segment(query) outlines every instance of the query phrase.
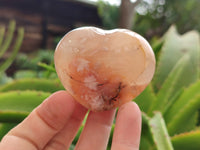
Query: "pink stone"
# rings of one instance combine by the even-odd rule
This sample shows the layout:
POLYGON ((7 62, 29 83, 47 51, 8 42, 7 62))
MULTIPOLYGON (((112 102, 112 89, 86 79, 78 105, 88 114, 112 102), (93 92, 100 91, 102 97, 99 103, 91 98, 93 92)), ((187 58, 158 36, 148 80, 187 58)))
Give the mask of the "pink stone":
POLYGON ((57 46, 54 57, 56 70, 59 77, 64 87, 80 104, 93 111, 98 111, 107 110, 118 107, 127 102, 130 101, 142 92, 152 79, 155 69, 155 59, 154 54, 150 45, 143 37, 136 33, 125 29, 105 30, 93 27, 82 27, 71 31, 64 36, 57 46))

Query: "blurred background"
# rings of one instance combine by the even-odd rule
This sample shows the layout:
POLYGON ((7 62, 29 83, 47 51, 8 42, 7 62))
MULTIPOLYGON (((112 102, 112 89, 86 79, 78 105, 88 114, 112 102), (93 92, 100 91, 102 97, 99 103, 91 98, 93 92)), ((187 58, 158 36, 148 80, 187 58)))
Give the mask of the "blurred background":
MULTIPOLYGON (((199 0, 176 0, 41 0, 0 0, 0 26, 7 27, 10 21, 14 20, 16 24, 16 28, 20 27, 24 27, 24 35, 23 42, 20 49, 20 53, 24 53, 28 54, 43 49, 47 49, 54 50, 56 45, 62 36, 74 28, 82 26, 97 26, 105 29, 122 28, 126 28, 135 31, 142 35, 150 41, 163 35, 172 24, 176 25, 177 28, 180 33, 184 33, 187 31, 195 29, 199 31, 200 29, 200 20, 199 18, 200 14, 199 10, 200 2, 199 0)), ((8 75, 13 75, 14 68, 19 66, 12 66, 7 71, 8 75)), ((5 55, 1 60, 9 56, 5 55)), ((14 37, 17 35, 14 32, 14 37)))
MULTIPOLYGON (((200 0, 95 0, 0 0, 0 139, 13 127, 19 123, 37 106, 48 96, 52 93, 58 90, 64 89, 57 76, 54 66, 53 56, 55 48, 60 39, 69 31, 75 28, 83 26, 96 26, 104 29, 125 28, 137 32, 146 38, 150 43, 156 56, 157 64, 155 75, 150 85, 135 100, 142 111, 143 126, 140 150, 200 150, 200 93, 200 40, 199 36, 200 28, 200 0)), ((76 143, 82 129, 81 127, 70 149, 73 149, 76 143)), ((107 147, 110 150, 111 138, 107 147)))

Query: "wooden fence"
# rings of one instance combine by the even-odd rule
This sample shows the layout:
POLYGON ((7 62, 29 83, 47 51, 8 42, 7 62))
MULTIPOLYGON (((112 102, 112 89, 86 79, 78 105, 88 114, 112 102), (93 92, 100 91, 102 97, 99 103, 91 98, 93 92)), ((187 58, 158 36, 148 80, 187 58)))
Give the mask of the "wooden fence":
POLYGON ((29 52, 35 50, 39 48, 54 48, 53 41, 55 37, 64 35, 65 33, 74 28, 81 25, 88 25, 101 26, 101 21, 97 13, 97 7, 94 5, 78 1, 72 0, 0 0, 0 25, 7 25, 10 19, 14 19, 18 26, 23 26, 25 29, 25 36, 22 47, 22 51, 29 52))

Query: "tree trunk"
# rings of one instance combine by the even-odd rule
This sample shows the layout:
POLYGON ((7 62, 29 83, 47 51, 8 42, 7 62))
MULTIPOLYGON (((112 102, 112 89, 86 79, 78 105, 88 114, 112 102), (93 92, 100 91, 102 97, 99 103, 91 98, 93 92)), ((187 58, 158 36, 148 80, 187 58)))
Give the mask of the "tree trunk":
POLYGON ((120 14, 119 27, 121 28, 132 29, 133 25, 133 21, 135 13, 135 8, 137 5, 141 0, 138 0, 134 3, 133 3, 129 0, 121 0, 120 10, 120 14))

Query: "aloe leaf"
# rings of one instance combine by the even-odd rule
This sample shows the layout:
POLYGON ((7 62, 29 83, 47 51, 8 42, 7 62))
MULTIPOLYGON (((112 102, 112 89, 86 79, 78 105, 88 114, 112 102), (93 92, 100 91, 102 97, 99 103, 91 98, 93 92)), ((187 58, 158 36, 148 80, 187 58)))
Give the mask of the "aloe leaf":
POLYGON ((59 80, 56 79, 52 80, 44 79, 32 78, 30 79, 23 79, 15 80, 12 82, 6 84, 0 87, 0 92, 5 92, 15 90, 35 90, 39 91, 50 92, 52 93, 59 90, 63 90, 64 89, 62 85, 59 80))
MULTIPOLYGON (((112 142, 112 138, 109 138, 108 145, 107 146, 107 150, 111 149, 112 142)), ((114 130, 115 126, 115 124, 113 124, 111 128, 110 137, 113 137, 114 130)))
POLYGON ((153 137, 155 144, 156 144, 157 150, 173 150, 172 144, 170 140, 164 120, 160 112, 156 112, 154 116, 150 119, 149 124, 153 137))
POLYGON ((75 145, 73 144, 71 144, 69 148, 69 150, 74 150, 75 149, 75 145))
POLYGON ((8 77, 5 72, 0 72, 0 88, 1 86, 13 81, 13 78, 12 77, 8 77))
POLYGON ((2 57, 4 53, 5 53, 9 46, 12 40, 15 29, 16 24, 15 21, 11 20, 13 21, 10 21, 8 29, 8 33, 6 39, 4 40, 5 42, 4 43, 0 48, 0 57, 2 57))
POLYGON ((144 136, 146 135, 141 134, 140 145, 140 149, 138 150, 150 150, 152 146, 152 144, 149 140, 148 137, 144 136))
POLYGON ((164 110, 164 109, 169 102, 171 95, 175 95, 177 93, 173 94, 172 94, 175 90, 176 92, 178 91, 175 87, 179 81, 179 79, 182 73, 184 68, 189 61, 189 57, 190 56, 186 55, 182 57, 178 62, 170 73, 169 75, 163 84, 161 88, 157 94, 157 98, 155 104, 154 102, 153 107, 151 113, 154 110, 160 110, 158 111, 164 110))
POLYGON ((8 110, 10 111, 7 110, 5 110, 1 112, 0 115, 0 121, 6 123, 18 123, 24 120, 24 118, 26 118, 29 114, 29 112, 17 111, 8 110))
POLYGON ((32 78, 36 78, 37 76, 37 71, 31 70, 18 70, 18 71, 14 73, 14 79, 17 79, 30 78, 28 79, 32 78))
POLYGON ((163 115, 164 116, 173 105, 176 101, 176 99, 177 101, 179 97, 183 94, 184 90, 184 88, 182 88, 178 90, 175 95, 173 95, 171 99, 170 98, 170 102, 169 100, 165 107, 161 110, 161 112, 163 115))
POLYGON ((23 28, 19 28, 18 30, 18 34, 17 38, 15 42, 15 44, 13 48, 12 54, 11 55, 4 63, 0 65, 0 72, 3 72, 11 65, 15 58, 19 50, 22 43, 24 34, 24 30, 23 28))
MULTIPOLYGON (((173 114, 175 115, 169 120, 169 117, 168 120, 167 126, 168 128, 169 134, 172 135, 182 132, 183 129, 181 128, 182 126, 185 127, 182 125, 188 124, 189 120, 191 119, 193 115, 195 115, 200 107, 200 94, 197 95, 188 99, 187 100, 187 101, 183 107, 179 109, 177 107, 177 112, 173 114)), ((181 101, 180 99, 179 103, 181 101)), ((183 100, 182 102, 184 102, 183 100)))
POLYGON ((183 93, 179 98, 168 110, 165 114, 164 116, 166 123, 170 122, 175 116, 175 114, 176 114, 180 111, 181 111, 183 107, 188 105, 189 102, 190 104, 190 99, 194 98, 199 93, 200 89, 200 79, 199 81, 193 84, 189 87, 185 89, 183 93))
POLYGON ((11 91, 9 92, 1 93, 0 96, 0 122, 18 122, 25 118, 32 110, 36 107, 45 99, 51 94, 46 92, 30 91, 11 91))
POLYGON ((190 117, 190 119, 189 117, 185 124, 180 126, 176 131, 176 134, 187 132, 193 130, 197 127, 198 119, 198 112, 193 113, 190 117))
POLYGON ((195 31, 191 31, 183 35, 179 35, 176 29, 173 25, 166 34, 164 38, 164 46, 163 44, 158 64, 158 66, 153 80, 153 84, 156 91, 157 93, 162 86, 162 85, 177 62, 185 55, 189 55, 189 62, 185 67, 182 74, 179 78, 179 84, 177 84, 175 89, 182 88, 180 87, 191 85, 189 84, 193 83, 198 80, 200 67, 199 68, 200 54, 199 56, 200 50, 199 33, 195 31))
POLYGON ((199 95, 200 85, 200 81, 197 82, 186 89, 184 91, 172 106, 165 112, 164 116, 170 135, 172 135, 183 132, 193 129, 196 125, 198 120, 197 119, 197 112, 200 107, 200 103, 199 99, 200 93, 199 95), (184 127, 183 125, 184 123, 184 127))
POLYGON ((155 55, 156 59, 156 61, 158 61, 159 55, 164 42, 163 38, 159 38, 161 39, 154 39, 156 40, 152 39, 154 40, 151 45, 155 55))
POLYGON ((1 123, 0 126, 0 142, 1 140, 4 136, 6 134, 14 127, 18 124, 15 123, 1 123))
POLYGON ((5 27, 0 27, 0 50, 1 52, 1 47, 3 40, 5 31, 5 27))
POLYGON ((56 72, 55 68, 52 66, 42 62, 40 62, 37 64, 41 67, 42 67, 47 70, 52 72, 56 72))
POLYGON ((140 150, 153 150, 153 149, 155 146, 153 138, 150 130, 149 123, 150 118, 143 112, 142 113, 142 128, 141 137, 140 146, 140 150))
POLYGON ((155 95, 151 86, 150 84, 139 96, 134 99, 135 102, 137 103, 141 110, 142 111, 146 113, 148 113, 151 106, 155 101, 156 99, 155 95))
POLYGON ((200 141, 199 143, 200 135, 200 130, 196 130, 198 131, 193 131, 176 135, 171 138, 171 140, 175 149, 176 150, 199 150, 200 148, 200 141))

